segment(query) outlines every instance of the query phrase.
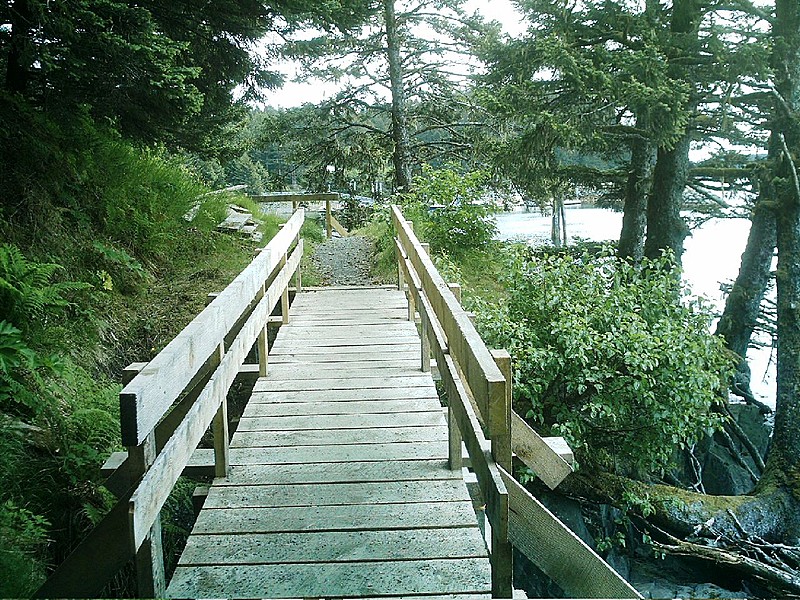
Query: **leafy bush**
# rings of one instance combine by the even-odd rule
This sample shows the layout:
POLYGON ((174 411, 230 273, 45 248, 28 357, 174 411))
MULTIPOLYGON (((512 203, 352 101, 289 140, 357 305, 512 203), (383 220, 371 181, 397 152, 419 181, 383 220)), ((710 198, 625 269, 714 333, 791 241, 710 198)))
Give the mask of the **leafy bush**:
POLYGON ((511 251, 507 267, 507 302, 503 305, 481 306, 481 326, 492 344, 508 348, 515 360, 515 395, 530 419, 566 437, 578 452, 582 461, 636 474, 666 469, 676 447, 683 447, 719 424, 719 418, 710 410, 729 377, 733 364, 720 339, 709 333, 710 315, 701 300, 689 297, 667 257, 638 266, 616 259, 611 249, 598 256, 551 255, 529 259, 529 249, 511 251))
POLYGON ((479 201, 488 175, 482 171, 462 174, 450 168, 435 170, 426 166, 422 175, 415 178, 413 192, 407 195, 403 202, 405 216, 414 221, 419 228, 417 234, 430 243, 433 251, 444 251, 457 252, 469 249, 483 247, 490 243, 496 232, 496 226, 491 216, 494 211, 493 205, 479 201))

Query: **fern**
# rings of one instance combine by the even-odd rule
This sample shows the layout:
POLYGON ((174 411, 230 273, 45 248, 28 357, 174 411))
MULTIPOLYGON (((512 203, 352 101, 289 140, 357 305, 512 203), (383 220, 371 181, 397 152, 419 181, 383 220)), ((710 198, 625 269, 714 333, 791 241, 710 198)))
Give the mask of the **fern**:
POLYGON ((3 243, 0 247, 0 318, 16 324, 24 328, 28 322, 42 320, 47 313, 60 311, 72 305, 65 295, 71 292, 88 288, 88 284, 76 282, 52 282, 53 276, 64 268, 54 263, 42 263, 28 260, 17 246, 3 243))

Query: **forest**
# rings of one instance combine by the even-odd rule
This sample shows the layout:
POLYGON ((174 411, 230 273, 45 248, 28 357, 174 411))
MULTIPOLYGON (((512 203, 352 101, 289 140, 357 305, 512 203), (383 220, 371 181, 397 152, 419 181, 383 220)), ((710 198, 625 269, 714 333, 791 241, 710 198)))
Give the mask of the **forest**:
MULTIPOLYGON (((0 438, 0 597, 29 597, 113 504, 98 468, 119 445, 119 381, 127 363, 151 358, 198 312, 209 290, 224 287, 253 257, 254 243, 216 232, 230 201, 248 204, 248 198, 210 192, 245 184, 251 194, 286 191, 339 191, 346 199, 339 220, 374 240, 376 277, 392 272, 389 204, 399 204, 429 246, 440 270, 465 286, 464 300, 487 344, 508 349, 513 358, 515 407, 540 433, 566 437, 580 466, 561 486, 554 506, 579 506, 599 553, 618 566, 646 562, 695 582, 754 597, 800 597, 800 175, 800 3, 790 0, 670 0, 577 1, 512 0, 522 31, 511 36, 485 3, 456 0, 143 1, 101 0, 7 0, 0 11, 0 438), (680 275, 685 241, 696 224, 713 217, 751 220, 740 269, 719 315, 688 290, 680 275), (613 244, 568 241, 564 204, 580 196, 622 213, 622 227, 613 244), (497 242, 493 213, 523 202, 551 216, 551 244, 541 247, 497 242), (747 351, 769 336, 777 369, 774 409, 752 394, 747 351), (332 90, 323 101, 283 109, 266 104, 287 82, 286 64, 293 64, 296 78, 332 90), (722 452, 748 485, 719 491, 706 490, 705 455, 722 452)), ((165 545, 173 555, 186 532, 191 490, 178 488, 165 509, 165 545)), ((123 574, 104 591, 109 598, 135 595, 131 574, 123 574)), ((278 232, 278 218, 263 216, 265 239, 278 232)), ((525 470, 516 474, 534 493, 546 495, 525 470)), ((558 595, 546 581, 538 592, 558 595)))

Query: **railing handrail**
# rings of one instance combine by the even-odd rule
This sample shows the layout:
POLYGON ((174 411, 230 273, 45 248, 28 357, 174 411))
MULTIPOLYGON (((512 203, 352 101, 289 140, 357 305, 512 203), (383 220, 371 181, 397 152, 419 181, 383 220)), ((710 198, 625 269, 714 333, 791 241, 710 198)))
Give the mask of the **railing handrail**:
POLYGON ((159 513, 209 426, 213 425, 216 476, 226 476, 229 468, 228 452, 227 395, 251 348, 257 343, 259 352, 259 374, 265 374, 267 362, 267 328, 273 308, 280 302, 283 322, 288 322, 290 279, 296 273, 298 292, 301 286, 299 267, 303 251, 303 241, 299 236, 304 217, 304 209, 299 209, 251 263, 180 333, 149 363, 138 363, 125 371, 133 376, 119 396, 128 420, 128 430, 123 423, 123 441, 128 447, 127 457, 114 471, 119 474, 118 502, 37 591, 35 597, 90 597, 98 595, 106 584, 131 558, 135 557, 140 597, 163 597, 165 589, 159 513), (159 423, 171 406, 171 412, 159 423))
POLYGON ((120 395, 120 411, 122 442, 124 446, 137 446, 141 444, 206 362, 250 305, 260 291, 263 284, 280 263, 299 231, 304 219, 304 211, 300 208, 251 263, 225 289, 219 296, 200 313, 124 387, 120 395))
POLYGON ((634 588, 512 477, 512 445, 522 459, 552 490, 573 470, 553 447, 564 443, 562 439, 542 438, 511 410, 511 367, 508 352, 488 350, 462 306, 436 268, 426 250, 397 206, 391 206, 396 236, 395 241, 399 270, 398 286, 402 289, 404 279, 408 284, 409 320, 419 311, 422 370, 429 370, 431 353, 435 359, 448 397, 449 458, 451 469, 460 468, 462 438, 469 455, 486 507, 486 513, 492 527, 491 560, 493 597, 511 597, 511 545, 519 549, 568 593, 577 597, 641 598, 634 588))

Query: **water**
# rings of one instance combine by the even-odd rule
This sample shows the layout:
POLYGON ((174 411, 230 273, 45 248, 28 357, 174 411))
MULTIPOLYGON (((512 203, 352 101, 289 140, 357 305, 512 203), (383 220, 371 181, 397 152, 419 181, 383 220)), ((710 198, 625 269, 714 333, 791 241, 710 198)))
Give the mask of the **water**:
MULTIPOLYGON (((750 223, 748 219, 711 219, 698 228, 686 239, 683 259, 684 277, 694 294, 706 297, 718 313, 723 310, 725 298, 719 284, 732 282, 738 274, 741 257, 746 244, 750 223)), ((622 214, 610 210, 598 208, 566 207, 566 227, 570 242, 580 238, 594 241, 617 240, 622 226, 622 214)), ((536 245, 550 243, 551 218, 536 211, 527 212, 520 209, 514 212, 496 214, 499 239, 524 241, 536 245)), ((752 374, 752 388, 755 396, 770 406, 775 407, 775 369, 774 358, 770 349, 751 349, 748 353, 752 374)))

